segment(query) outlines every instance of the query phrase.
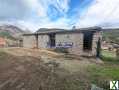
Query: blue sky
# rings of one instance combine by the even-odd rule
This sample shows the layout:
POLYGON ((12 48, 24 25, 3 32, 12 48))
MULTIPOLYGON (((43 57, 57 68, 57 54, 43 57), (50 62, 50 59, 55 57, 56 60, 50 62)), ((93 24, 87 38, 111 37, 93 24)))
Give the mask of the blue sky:
POLYGON ((76 26, 78 28, 94 26, 111 27, 119 27, 118 24, 119 26, 119 0, 0 0, 0 22, 1 24, 5 24, 6 23, 15 25, 30 29, 31 31, 35 31, 40 28, 72 28, 72 26, 76 26))

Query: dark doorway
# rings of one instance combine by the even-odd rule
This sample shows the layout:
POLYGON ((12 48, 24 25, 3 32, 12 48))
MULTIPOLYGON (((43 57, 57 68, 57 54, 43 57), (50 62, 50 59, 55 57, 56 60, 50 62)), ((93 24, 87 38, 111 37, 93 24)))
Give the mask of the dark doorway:
POLYGON ((39 34, 35 35, 36 40, 36 44, 35 48, 38 48, 38 35, 39 34))
POLYGON ((55 47, 55 33, 51 34, 49 34, 49 41, 50 47, 55 47))
POLYGON ((100 58, 101 45, 101 39, 99 37, 97 44, 97 52, 96 57, 99 58, 100 58))
POLYGON ((92 42, 93 36, 93 32, 84 32, 83 45, 83 50, 86 51, 92 50, 92 42))

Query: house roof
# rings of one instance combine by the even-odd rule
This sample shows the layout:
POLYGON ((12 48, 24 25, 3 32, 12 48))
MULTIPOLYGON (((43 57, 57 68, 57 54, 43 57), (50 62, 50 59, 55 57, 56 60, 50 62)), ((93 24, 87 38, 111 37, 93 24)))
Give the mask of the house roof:
POLYGON ((82 32, 93 31, 91 32, 101 31, 101 28, 99 27, 88 27, 90 28, 86 28, 74 29, 59 29, 55 28, 49 29, 45 28, 41 28, 37 31, 35 33, 23 34, 26 35, 31 35, 40 34, 38 35, 43 34, 58 33, 77 33, 82 32))

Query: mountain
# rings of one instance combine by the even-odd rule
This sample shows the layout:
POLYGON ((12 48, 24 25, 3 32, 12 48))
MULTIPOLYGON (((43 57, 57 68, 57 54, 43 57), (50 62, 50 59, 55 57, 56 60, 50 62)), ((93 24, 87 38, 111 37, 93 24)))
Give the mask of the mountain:
POLYGON ((11 39, 20 39, 22 36, 22 34, 30 32, 27 30, 28 31, 23 30, 20 28, 16 26, 12 25, 3 25, 1 26, 0 27, 0 37, 5 37, 11 39))
POLYGON ((104 29, 103 32, 103 36, 104 40, 115 43, 119 44, 119 29, 118 28, 116 29, 104 29))

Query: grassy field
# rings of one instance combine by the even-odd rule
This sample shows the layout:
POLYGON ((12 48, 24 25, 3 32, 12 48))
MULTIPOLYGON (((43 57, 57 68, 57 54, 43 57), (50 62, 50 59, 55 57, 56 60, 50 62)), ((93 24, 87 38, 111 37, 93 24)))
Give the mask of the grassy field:
POLYGON ((99 63, 98 59, 80 58, 79 59, 71 57, 61 56, 57 53, 47 51, 43 50, 39 50, 22 49, 18 48, 16 49, 12 48, 10 49, 0 49, 0 74, 1 72, 0 79, 0 90, 21 90, 22 88, 25 90, 89 90, 91 89, 91 85, 94 84, 98 86, 99 87, 104 88, 104 90, 109 90, 109 81, 112 80, 119 80, 119 62, 118 60, 114 60, 115 56, 114 58, 113 52, 104 51, 102 52, 102 56, 108 58, 103 58, 103 62, 99 63), (111 59, 106 59, 109 58, 111 59))
POLYGON ((88 67, 90 77, 92 82, 93 83, 94 83, 99 86, 103 88, 105 88, 105 90, 109 90, 109 81, 114 80, 119 80, 119 61, 116 57, 114 52, 106 51, 102 51, 102 56, 101 57, 104 63, 105 64, 99 65, 92 65, 89 69, 88 67))

